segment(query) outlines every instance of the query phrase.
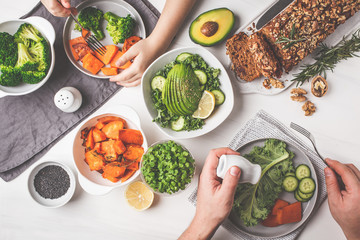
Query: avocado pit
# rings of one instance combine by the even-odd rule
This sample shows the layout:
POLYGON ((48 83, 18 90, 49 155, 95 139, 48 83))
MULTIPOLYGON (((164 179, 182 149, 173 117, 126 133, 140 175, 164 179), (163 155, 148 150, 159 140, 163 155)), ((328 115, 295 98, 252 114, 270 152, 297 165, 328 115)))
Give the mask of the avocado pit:
POLYGON ((217 22, 211 21, 207 21, 209 22, 205 22, 202 26, 200 32, 201 30, 201 33, 207 37, 211 37, 211 36, 215 35, 218 30, 219 26, 217 22))

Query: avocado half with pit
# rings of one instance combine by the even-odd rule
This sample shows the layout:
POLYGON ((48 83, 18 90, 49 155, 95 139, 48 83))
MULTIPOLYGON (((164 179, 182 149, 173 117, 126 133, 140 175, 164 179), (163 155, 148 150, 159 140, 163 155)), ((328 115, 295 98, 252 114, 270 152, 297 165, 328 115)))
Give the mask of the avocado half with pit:
POLYGON ((234 15, 232 11, 226 8, 217 8, 219 9, 214 9, 203 13, 196 18, 191 24, 189 30, 189 34, 192 41, 199 44, 203 46, 212 46, 220 42, 225 39, 232 29, 235 21, 234 15))

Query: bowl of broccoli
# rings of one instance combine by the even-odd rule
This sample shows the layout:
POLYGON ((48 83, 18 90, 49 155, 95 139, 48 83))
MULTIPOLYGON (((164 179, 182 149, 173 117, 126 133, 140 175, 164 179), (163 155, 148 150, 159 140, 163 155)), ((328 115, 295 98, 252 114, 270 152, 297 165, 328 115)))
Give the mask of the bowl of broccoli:
POLYGON ((55 39, 55 32, 50 22, 43 18, 39 17, 31 17, 26 19, 6 21, 0 24, 0 97, 11 95, 24 95, 32 92, 40 88, 49 78, 53 70, 55 61, 54 50, 53 46, 55 39))

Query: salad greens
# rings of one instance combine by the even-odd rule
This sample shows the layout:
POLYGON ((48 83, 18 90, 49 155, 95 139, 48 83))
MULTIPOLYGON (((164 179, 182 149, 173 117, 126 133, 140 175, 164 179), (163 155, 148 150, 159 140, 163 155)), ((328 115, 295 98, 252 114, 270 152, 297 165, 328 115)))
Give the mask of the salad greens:
POLYGON ((278 196, 282 191, 282 184, 286 174, 289 172, 294 172, 294 169, 292 161, 294 154, 286 149, 286 144, 280 140, 272 139, 267 139, 264 147, 254 147, 249 154, 244 155, 244 157, 253 163, 261 165, 262 170, 261 177, 258 183, 254 185, 249 183, 243 184, 239 184, 236 191, 233 210, 240 218, 246 226, 253 226, 257 225, 259 221, 264 220, 268 215, 278 196))
MULTIPOLYGON (((206 73, 207 77, 207 82, 202 86, 204 91, 205 90, 211 91, 216 90, 220 90, 220 83, 219 79, 220 69, 216 69, 208 65, 200 55, 196 54, 189 54, 190 56, 180 63, 187 65, 191 66, 193 70, 197 69, 202 71, 206 73)), ((169 111, 164 103, 162 98, 162 94, 161 90, 157 89, 152 89, 151 93, 152 99, 154 103, 155 108, 158 112, 158 116, 152 121, 159 123, 162 128, 170 127, 171 122, 178 120, 182 116, 176 115, 169 111)), ((193 118, 190 114, 182 117, 184 118, 184 125, 182 130, 190 131, 194 130, 201 129, 205 123, 204 119, 193 118)), ((167 78, 170 71, 175 65, 180 62, 172 61, 164 66, 164 68, 158 71, 154 76, 162 76, 165 78, 167 78)))
POLYGON ((158 144, 148 149, 147 153, 143 155, 141 170, 145 181, 151 188, 162 193, 166 193, 171 194, 181 190, 185 189, 186 185, 191 182, 191 179, 194 174, 194 163, 195 161, 191 156, 188 151, 183 149, 180 145, 172 141, 169 141, 164 143, 158 144))

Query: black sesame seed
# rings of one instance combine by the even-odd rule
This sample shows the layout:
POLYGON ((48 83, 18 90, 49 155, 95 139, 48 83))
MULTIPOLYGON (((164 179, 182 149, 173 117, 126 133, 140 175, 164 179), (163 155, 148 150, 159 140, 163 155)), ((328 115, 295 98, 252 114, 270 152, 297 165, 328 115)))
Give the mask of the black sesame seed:
POLYGON ((41 169, 36 175, 34 179, 34 183, 35 189, 43 198, 57 199, 66 194, 70 186, 70 178, 68 174, 62 167, 54 165, 50 165, 41 169))

